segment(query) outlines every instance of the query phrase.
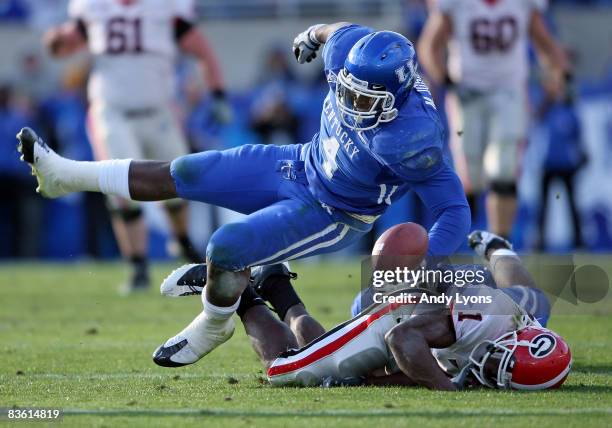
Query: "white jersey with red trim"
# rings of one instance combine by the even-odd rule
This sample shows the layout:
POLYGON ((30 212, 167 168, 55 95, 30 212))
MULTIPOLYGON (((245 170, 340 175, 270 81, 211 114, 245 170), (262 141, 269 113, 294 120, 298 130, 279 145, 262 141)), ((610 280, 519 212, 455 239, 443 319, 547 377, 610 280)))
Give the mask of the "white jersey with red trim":
POLYGON ((306 386, 320 385, 324 378, 331 376, 339 379, 351 377, 365 376, 378 368, 384 367, 390 360, 390 354, 384 339, 386 333, 405 318, 409 317, 414 305, 404 304, 380 304, 331 330, 301 349, 287 352, 275 360, 267 372, 270 383, 275 386, 293 385, 306 386))
POLYGON ((460 294, 462 302, 454 301, 450 304, 452 321, 455 332, 455 342, 448 348, 432 349, 432 353, 441 368, 448 374, 452 376, 457 375, 464 366, 468 364, 470 355, 476 346, 486 340, 494 340, 505 334, 518 328, 523 316, 528 315, 508 295, 500 290, 487 287, 470 287, 462 290, 460 294))
MULTIPOLYGON (((388 373, 398 371, 393 357, 385 342, 385 335, 397 324, 415 315, 422 307, 426 312, 433 308, 429 305, 423 306, 419 305, 421 293, 413 289, 407 293, 416 294, 417 298, 400 303, 382 303, 364 311, 352 319, 338 326, 315 340, 303 348, 285 353, 275 360, 267 372, 270 383, 276 386, 292 385, 309 386, 319 385, 327 376, 340 379, 367 375, 378 369, 384 369, 388 373)), ((494 340, 506 333, 516 329, 521 318, 526 313, 516 305, 510 297, 499 290, 483 286, 471 288, 454 287, 445 294, 451 296, 461 295, 461 302, 455 301, 451 304, 452 319, 457 341, 447 349, 432 349, 432 353, 443 370, 453 376, 468 363, 469 356, 474 347, 485 340, 494 340)))
POLYGON ((193 0, 69 0, 69 16, 73 19, 82 21, 86 29, 89 49, 93 57, 93 64, 88 90, 90 101, 124 109, 141 109, 158 107, 169 102, 174 94, 174 65, 176 53, 176 45, 174 32, 177 18, 192 22, 194 18, 193 0))
POLYGON ((449 17, 452 23, 452 39, 449 46, 449 73, 454 80, 469 88, 486 91, 501 87, 519 87, 525 84, 528 76, 528 59, 527 55, 530 21, 533 11, 544 11, 547 5, 547 0, 437 0, 437 5, 441 12, 449 17))

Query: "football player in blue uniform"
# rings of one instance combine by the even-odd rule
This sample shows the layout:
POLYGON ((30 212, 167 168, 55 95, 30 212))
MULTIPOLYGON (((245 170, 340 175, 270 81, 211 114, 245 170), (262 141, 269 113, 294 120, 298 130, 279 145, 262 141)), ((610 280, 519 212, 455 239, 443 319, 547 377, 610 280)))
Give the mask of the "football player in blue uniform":
POLYGON ((385 209, 409 190, 414 190, 435 216, 436 222, 430 231, 430 254, 449 255, 459 247, 470 226, 470 213, 460 181, 443 156, 443 128, 428 89, 419 77, 412 43, 399 34, 346 23, 312 26, 295 38, 293 47, 298 63, 310 62, 322 44, 322 53, 330 89, 323 106, 320 131, 309 143, 284 146, 247 145, 224 151, 209 151, 177 158, 172 162, 113 160, 97 162, 77 162, 60 157, 46 146, 31 129, 25 128, 18 136, 24 160, 30 164, 38 179, 40 193, 48 197, 56 197, 75 191, 97 191, 137 200, 163 200, 177 197, 214 204, 247 214, 242 220, 222 226, 212 235, 207 248, 208 277, 206 290, 202 295, 204 310, 185 329, 158 348, 155 355, 162 355, 173 366, 192 364, 230 338, 234 330, 232 315, 240 306, 240 295, 248 284, 250 267, 336 251, 354 242, 370 230, 374 221, 385 209))

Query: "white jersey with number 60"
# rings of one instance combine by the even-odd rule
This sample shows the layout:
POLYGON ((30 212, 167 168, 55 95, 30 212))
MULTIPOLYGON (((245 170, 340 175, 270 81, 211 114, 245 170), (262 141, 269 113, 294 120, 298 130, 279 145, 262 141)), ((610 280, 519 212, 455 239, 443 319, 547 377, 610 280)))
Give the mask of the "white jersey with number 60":
POLYGON ((84 24, 87 31, 89 49, 93 57, 93 67, 89 82, 88 95, 92 102, 125 109, 138 109, 156 107, 167 104, 172 98, 174 91, 174 66, 176 47, 174 32, 176 19, 181 18, 187 21, 193 21, 194 8, 192 0, 69 0, 69 14, 72 19, 79 20, 84 24))
POLYGON ((451 78, 465 87, 483 91, 499 88, 518 87, 525 84, 528 74, 528 60, 527 55, 530 19, 533 11, 542 11, 546 8, 547 0, 437 0, 438 9, 450 18, 452 25, 452 38, 449 48, 449 71, 451 78))

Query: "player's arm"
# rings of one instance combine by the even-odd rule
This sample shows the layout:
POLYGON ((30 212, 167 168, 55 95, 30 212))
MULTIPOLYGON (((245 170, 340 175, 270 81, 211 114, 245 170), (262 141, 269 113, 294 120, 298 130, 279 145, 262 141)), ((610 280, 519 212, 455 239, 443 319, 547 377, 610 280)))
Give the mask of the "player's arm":
POLYGON ((87 32, 85 24, 82 20, 74 20, 48 30, 43 37, 43 43, 52 56, 58 58, 63 58, 71 55, 84 48, 87 44, 87 32))
POLYGON ((425 180, 412 183, 412 187, 427 208, 431 211, 435 218, 435 222, 429 232, 429 244, 428 255, 441 256, 448 256, 452 254, 462 245, 464 238, 469 232, 471 225, 471 216, 470 211, 461 182, 455 172, 449 166, 445 165, 434 175, 425 180))
POLYGON ((432 389, 454 391, 456 387, 437 364, 431 352, 430 348, 444 348, 454 344, 455 338, 452 323, 448 314, 444 310, 433 314, 426 314, 415 316, 397 325, 385 335, 385 341, 393 355, 398 366, 407 377, 416 384, 432 389))
POLYGON ((547 27, 541 12, 534 9, 531 15, 529 26, 529 31, 530 37, 534 45, 539 61, 550 74, 550 77, 559 91, 561 90, 564 83, 565 76, 571 72, 571 66, 568 58, 562 47, 555 41, 547 27))
POLYGON ((411 122, 413 127, 399 137, 382 133, 376 136, 370 146, 372 155, 410 185, 435 218, 435 223, 429 231, 429 256, 450 256, 461 246, 471 227, 471 215, 462 185, 456 173, 446 164, 442 151, 442 132, 438 123, 426 117, 411 122))
POLYGON ((438 10, 433 10, 426 23, 421 36, 417 45, 417 50, 419 62, 433 82, 439 85, 448 82, 448 76, 445 56, 447 44, 452 34, 452 23, 450 17, 446 14, 438 10))
POLYGON ((311 26, 295 38, 293 44, 293 51, 297 61, 301 64, 312 61, 316 57, 316 53, 321 45, 325 44, 331 35, 336 31, 341 28, 351 25, 351 23, 345 22, 338 22, 331 24, 319 24, 311 26))
POLYGON ((195 25, 181 18, 177 18, 175 33, 179 46, 183 52, 187 53, 195 57, 198 61, 205 73, 209 87, 212 92, 224 91, 225 90, 221 68, 218 60, 210 44, 205 36, 197 29, 195 25))

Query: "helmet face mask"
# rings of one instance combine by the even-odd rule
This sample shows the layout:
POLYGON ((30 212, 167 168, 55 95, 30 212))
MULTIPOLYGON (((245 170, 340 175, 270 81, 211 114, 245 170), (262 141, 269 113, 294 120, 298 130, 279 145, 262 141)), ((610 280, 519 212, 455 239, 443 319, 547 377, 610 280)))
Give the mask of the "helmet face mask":
POLYGON ((336 101, 342 123, 346 126, 356 131, 362 131, 371 129, 375 127, 380 123, 388 122, 394 119, 398 113, 396 108, 394 108, 395 101, 395 97, 392 93, 385 90, 384 87, 377 88, 376 85, 371 85, 367 82, 359 79, 349 73, 346 69, 342 69, 338 75, 336 85, 336 101))
POLYGON ((517 337, 517 331, 513 331, 502 336, 494 341, 487 340, 482 342, 473 349, 469 359, 476 367, 472 371, 477 380, 483 385, 491 388, 506 389, 510 389, 512 361, 513 354, 517 346, 520 344, 517 337))

